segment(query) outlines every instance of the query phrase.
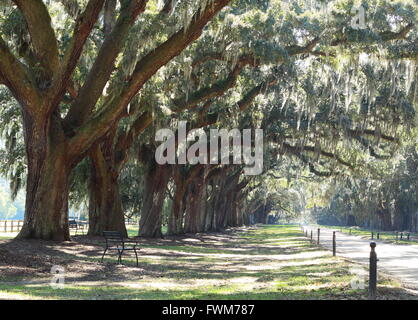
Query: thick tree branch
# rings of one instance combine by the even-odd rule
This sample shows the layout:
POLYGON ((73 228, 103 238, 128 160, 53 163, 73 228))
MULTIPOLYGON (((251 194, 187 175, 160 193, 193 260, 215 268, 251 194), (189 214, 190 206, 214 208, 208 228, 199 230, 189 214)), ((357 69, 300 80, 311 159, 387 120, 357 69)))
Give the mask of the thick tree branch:
POLYGON ((164 0, 165 2, 163 7, 161 11, 163 13, 169 15, 167 14, 171 14, 174 8, 173 0, 164 0))
POLYGON ((16 59, 0 35, 0 79, 2 79, 2 83, 8 87, 14 96, 20 103, 23 108, 30 108, 37 103, 39 98, 36 87, 34 86, 33 81, 27 73, 24 65, 16 59))
POLYGON ((223 54, 222 53, 218 53, 214 52, 216 53, 210 53, 199 58, 200 59, 195 59, 192 63, 192 69, 194 69, 199 66, 209 61, 217 60, 221 61, 225 61, 226 60, 223 54))
POLYGON ((51 18, 45 5, 42 0, 33 0, 29 1, 25 0, 13 0, 21 11, 26 21, 31 38, 32 44, 37 61, 45 70, 50 80, 52 80, 54 72, 59 68, 59 55, 57 39, 51 24, 51 18))
MULTIPOLYGON (((410 23, 399 31, 400 32, 395 32, 387 31, 379 33, 378 35, 381 40, 385 42, 389 41, 405 39, 410 31, 415 27, 415 24, 411 23, 410 23)), ((344 44, 349 42, 347 38, 343 36, 343 38, 333 40, 331 43, 331 46, 336 46, 344 44)))
MULTIPOLYGON (((208 99, 223 95, 228 90, 232 88, 236 83, 241 71, 244 67, 249 65, 253 67, 259 66, 260 62, 251 54, 247 54, 240 57, 237 63, 226 79, 221 80, 207 87, 198 90, 186 99, 186 97, 180 98, 174 101, 175 109, 174 111, 177 112, 196 107, 197 104, 208 99)), ((317 38, 311 41, 305 46, 290 46, 286 48, 289 56, 297 55, 311 52, 320 40, 317 38)), ((195 66, 211 60, 224 60, 221 54, 213 53, 195 61, 193 64, 195 66)), ((262 85, 259 87, 253 89, 255 90, 251 93, 257 95, 261 92, 256 92, 263 89, 262 85)), ((274 79, 266 81, 265 85, 271 85, 277 80, 274 79)), ((243 110, 246 106, 246 101, 242 101, 243 105, 242 106, 243 110)), ((251 96, 247 97, 251 100, 251 96)), ((276 62, 280 64, 280 61, 276 62)))
POLYGON ((175 107, 173 111, 176 112, 180 112, 194 107, 201 102, 216 97, 223 95, 226 91, 234 87, 241 71, 245 66, 251 64, 254 60, 247 56, 244 56, 239 59, 237 63, 226 79, 221 80, 215 83, 208 87, 203 88, 194 92, 191 96, 186 99, 186 97, 181 98, 174 101, 175 107))
POLYGON ((336 174, 332 171, 320 171, 315 168, 315 166, 308 158, 304 156, 300 153, 293 153, 296 157, 300 159, 303 163, 307 164, 309 168, 309 171, 317 176, 322 177, 330 177, 336 174))
POLYGON ((301 54, 306 54, 311 53, 316 46, 320 41, 320 37, 319 39, 318 37, 307 43, 307 45, 303 46, 298 46, 296 45, 287 47, 286 50, 289 56, 293 56, 301 54))
POLYGON ((391 158, 391 156, 389 155, 381 155, 377 153, 368 140, 360 136, 356 136, 355 138, 360 144, 366 148, 371 156, 377 159, 382 160, 386 160, 391 158))
MULTIPOLYGON (((364 135, 376 136, 376 131, 371 129, 366 129, 362 130, 360 129, 356 129, 354 130, 348 130, 350 136, 354 137, 364 135)), ((385 140, 391 142, 399 143, 399 139, 398 139, 394 137, 383 134, 379 134, 380 138, 385 140)))
MULTIPOLYGON (((242 99, 237 102, 240 111, 242 112, 248 109, 257 96, 265 91, 269 87, 277 82, 277 78, 272 76, 267 80, 252 89, 248 91, 248 93, 244 95, 242 99)), ((219 113, 209 114, 206 113, 212 102, 211 98, 204 103, 204 104, 199 112, 199 119, 197 124, 193 126, 193 129, 201 128, 215 124, 219 118, 219 113)))
POLYGON ((311 172, 318 176, 323 177, 331 177, 334 173, 330 171, 321 171, 317 170, 313 164, 311 163, 308 164, 310 171, 311 172))
POLYGON ((213 19, 215 15, 232 0, 214 0, 203 12, 199 11, 192 19, 192 21, 187 29, 182 28, 167 40, 140 60, 137 64, 131 77, 122 91, 109 97, 105 103, 100 113, 81 127, 76 136, 71 139, 72 150, 69 152, 76 154, 88 149, 95 141, 105 135, 109 127, 120 118, 120 116, 131 100, 151 77, 162 67, 182 52, 185 48, 202 34, 204 28, 209 21, 213 19))
POLYGON ((123 134, 119 135, 117 141, 116 146, 117 152, 123 152, 130 149, 136 137, 141 133, 151 124, 154 119, 151 112, 146 111, 137 118, 134 122, 129 130, 123 134))
POLYGON ((411 23, 410 23, 399 31, 400 32, 391 32, 389 31, 383 32, 379 34, 383 41, 387 41, 400 40, 405 39, 410 31, 415 27, 415 24, 411 23))
POLYGON ((73 129, 83 124, 91 113, 98 100, 102 95, 105 86, 109 79, 114 68, 115 61, 125 42, 126 36, 139 14, 144 11, 147 0, 136 0, 130 1, 127 6, 123 8, 121 13, 113 30, 106 38, 101 48, 84 84, 80 90, 76 100, 74 101, 66 118, 66 124, 73 129))
POLYGON ((306 151, 313 153, 316 153, 327 158, 335 159, 337 162, 354 170, 354 166, 337 155, 331 152, 328 152, 321 149, 317 150, 314 146, 302 146, 304 147, 293 146, 288 143, 283 143, 282 146, 284 151, 297 156, 301 154, 306 151))
POLYGON ((68 88, 69 82, 78 62, 85 44, 97 20, 104 3, 104 0, 90 0, 85 10, 77 19, 75 27, 73 31, 73 36, 67 48, 56 76, 54 80, 53 87, 51 90, 53 97, 52 102, 49 107, 52 109, 56 107, 68 88))
POLYGON ((240 111, 244 111, 248 109, 258 95, 264 92, 269 87, 277 83, 278 79, 275 77, 270 77, 268 80, 260 84, 249 91, 237 104, 240 110, 240 111))
POLYGON ((110 34, 114 27, 116 22, 116 0, 106 0, 104 8, 104 15, 103 22, 104 28, 103 26, 103 31, 105 35, 106 36, 110 34))

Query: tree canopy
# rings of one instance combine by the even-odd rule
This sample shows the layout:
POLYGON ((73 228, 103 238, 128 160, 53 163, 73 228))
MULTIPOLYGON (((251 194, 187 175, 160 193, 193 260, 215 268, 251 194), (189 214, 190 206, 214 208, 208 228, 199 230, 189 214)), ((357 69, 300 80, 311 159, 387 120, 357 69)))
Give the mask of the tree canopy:
MULTIPOLYGON (((367 179, 380 166, 385 166, 414 136, 410 134, 416 126, 417 86, 417 57, 416 2, 407 0, 399 1, 296 1, 206 0, 197 1, 95 0, 26 1, 15 0, 3 2, 0 17, 0 92, 2 123, 0 133, 6 142, 1 158, 1 173, 10 179, 13 193, 26 186, 25 224, 19 237, 68 240, 68 206, 88 203, 89 234, 98 234, 109 228, 126 232, 123 216, 140 215, 139 234, 143 236, 161 236, 161 226, 166 223, 171 234, 206 231, 253 222, 264 222, 269 211, 282 211, 292 215, 305 209, 309 199, 303 193, 304 179, 318 181, 367 179), (241 165, 186 164, 161 166, 155 163, 155 132, 161 128, 177 128, 178 122, 186 120, 190 129, 237 128, 264 129, 264 170, 261 176, 245 176, 241 165)), ((402 183, 403 193, 414 185, 415 181, 402 183)), ((406 172, 401 161, 395 169, 406 172)), ((403 151, 407 160, 411 158, 410 151, 403 151)))

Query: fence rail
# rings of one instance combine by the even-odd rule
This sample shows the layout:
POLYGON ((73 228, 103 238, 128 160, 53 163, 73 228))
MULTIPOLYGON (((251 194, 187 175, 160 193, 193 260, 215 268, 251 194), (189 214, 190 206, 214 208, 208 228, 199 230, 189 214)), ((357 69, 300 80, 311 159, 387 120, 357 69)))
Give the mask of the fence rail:
POLYGON ((12 233, 15 232, 19 232, 23 226, 23 220, 0 220, 0 232, 8 233, 8 232, 12 233))
MULTIPOLYGON (((376 239, 377 240, 394 240, 399 241, 397 240, 406 241, 413 241, 418 242, 418 234, 413 232, 407 231, 388 231, 370 230, 364 229, 366 230, 361 230, 359 231, 369 232, 370 234, 370 239, 372 240, 376 239)), ((351 231, 354 230, 352 231, 358 230, 354 228, 349 228, 349 234, 355 234, 357 233, 351 231)), ((364 235, 360 233, 356 234, 361 236, 364 235)), ((341 228, 341 232, 345 232, 347 231, 343 231, 341 228)))
MULTIPOLYGON (((23 220, 0 220, 0 233, 8 233, 19 232, 23 226, 23 220)), ((131 220, 127 220, 125 221, 126 225, 137 225, 138 223, 137 221, 131 220)), ((88 225, 88 224, 89 223, 85 222, 84 223, 88 225)))

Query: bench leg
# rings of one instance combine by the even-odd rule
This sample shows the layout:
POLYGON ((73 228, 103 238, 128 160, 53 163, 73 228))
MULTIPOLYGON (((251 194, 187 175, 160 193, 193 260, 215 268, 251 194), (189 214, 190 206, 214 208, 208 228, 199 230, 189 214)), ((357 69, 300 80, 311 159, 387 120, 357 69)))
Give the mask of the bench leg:
POLYGON ((137 252, 135 247, 134 246, 134 250, 136 258, 136 265, 138 268, 138 257, 137 252))
POLYGON ((124 250, 122 249, 123 250, 118 250, 119 257, 118 258, 118 263, 122 264, 122 255, 124 250))
POLYGON ((103 262, 103 261, 105 254, 107 251, 107 246, 106 249, 105 249, 101 259, 102 264, 103 262))

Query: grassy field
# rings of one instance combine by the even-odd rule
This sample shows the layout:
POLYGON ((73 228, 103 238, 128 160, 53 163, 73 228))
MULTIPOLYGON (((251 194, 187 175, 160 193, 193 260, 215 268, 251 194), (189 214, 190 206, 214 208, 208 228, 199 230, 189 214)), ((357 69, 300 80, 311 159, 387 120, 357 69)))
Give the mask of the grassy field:
MULTIPOLYGON (((126 226, 128 233, 129 237, 136 237, 138 234, 138 225, 136 224, 131 224, 126 226)), ((167 232, 167 226, 162 226, 162 233, 164 236, 167 232)))
MULTIPOLYGON (((403 240, 400 240, 400 233, 398 236, 398 240, 396 240, 396 236, 394 231, 379 231, 380 235, 379 234, 379 239, 388 243, 399 244, 399 245, 418 244, 418 235, 414 233, 410 233, 410 239, 408 242, 405 231, 403 234, 403 240)), ((350 229, 352 235, 356 235, 366 239, 371 239, 371 230, 364 228, 358 227, 354 227, 332 226, 318 225, 318 227, 322 227, 337 230, 345 233, 350 234, 350 229)), ((375 241, 377 236, 375 230, 373 230, 374 234, 375 241)))
MULTIPOLYGON (((45 264, 32 262, 33 268, 27 267, 26 262, 6 265, 0 260, 0 299, 367 299, 367 282, 366 289, 352 289, 350 283, 354 276, 351 272, 356 265, 339 257, 333 257, 329 252, 310 243, 303 235, 298 226, 288 225, 270 225, 253 228, 241 228, 225 233, 203 235, 143 242, 140 257, 139 268, 134 267, 134 257, 124 258, 125 266, 116 265, 116 256, 108 256, 103 264, 98 262, 101 250, 94 241, 87 243, 77 240, 61 247, 43 243, 29 250, 40 250, 39 258, 45 256, 51 257, 45 264), (50 266, 55 264, 63 265, 66 269, 64 289, 53 289, 49 284, 51 279, 50 266)), ((380 276, 378 291, 380 299, 413 299, 418 298, 406 292, 396 281, 380 276)), ((0 251, 10 249, 17 241, 1 240, 0 251)), ((38 261, 32 257, 29 261, 38 261)))

